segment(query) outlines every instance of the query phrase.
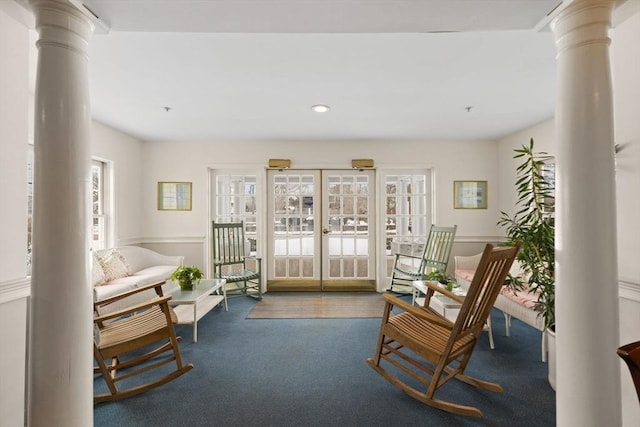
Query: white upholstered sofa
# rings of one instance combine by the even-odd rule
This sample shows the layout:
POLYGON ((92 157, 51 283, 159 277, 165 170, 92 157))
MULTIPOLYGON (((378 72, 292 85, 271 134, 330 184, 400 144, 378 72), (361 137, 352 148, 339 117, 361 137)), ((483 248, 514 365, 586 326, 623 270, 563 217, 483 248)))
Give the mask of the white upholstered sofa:
MULTIPOLYGON (((544 333, 544 320, 537 307, 538 294, 524 290, 516 292, 509 288, 503 287, 495 302, 494 307, 502 311, 505 319, 506 336, 510 336, 511 317, 514 317, 542 332, 541 343, 542 361, 546 361, 546 336, 544 333)), ((458 284, 464 288, 468 288, 480 260, 481 254, 470 256, 455 256, 455 276, 458 284)), ((523 272, 516 260, 509 273, 513 276, 522 276, 523 272)), ((493 334, 493 328, 489 324, 489 334, 493 334)))
MULTIPOLYGON (((168 279, 177 266, 182 265, 184 256, 167 256, 145 248, 134 246, 123 246, 93 252, 92 278, 94 295, 94 301, 100 301, 123 292, 160 282, 166 282, 162 287, 163 293, 166 294, 176 288, 177 284, 168 279)), ((114 311, 154 297, 156 295, 153 289, 138 293, 130 297, 108 306, 108 312, 114 311)))

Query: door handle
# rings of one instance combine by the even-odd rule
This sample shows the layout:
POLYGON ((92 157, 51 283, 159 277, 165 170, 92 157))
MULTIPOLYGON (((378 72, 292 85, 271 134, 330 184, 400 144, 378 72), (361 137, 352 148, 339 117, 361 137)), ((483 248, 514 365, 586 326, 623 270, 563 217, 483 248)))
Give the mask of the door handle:
POLYGON ((330 233, 332 231, 326 227, 323 227, 322 229, 322 233, 325 235, 330 233))

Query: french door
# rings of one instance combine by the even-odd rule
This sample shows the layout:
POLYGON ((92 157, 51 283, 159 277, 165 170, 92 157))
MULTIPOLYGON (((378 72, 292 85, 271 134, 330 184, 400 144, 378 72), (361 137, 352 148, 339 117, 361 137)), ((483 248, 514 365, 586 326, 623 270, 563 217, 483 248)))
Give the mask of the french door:
POLYGON ((267 222, 268 266, 267 289, 273 291, 325 291, 376 290, 375 283, 375 183, 373 170, 268 170, 267 222))

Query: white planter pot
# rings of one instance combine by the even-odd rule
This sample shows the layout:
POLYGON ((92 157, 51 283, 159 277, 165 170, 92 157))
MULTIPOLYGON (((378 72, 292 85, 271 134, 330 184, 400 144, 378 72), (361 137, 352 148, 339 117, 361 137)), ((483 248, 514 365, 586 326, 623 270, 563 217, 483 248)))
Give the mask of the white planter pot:
POLYGON ((556 391, 556 339, 555 332, 548 329, 545 330, 547 343, 548 357, 548 367, 549 369, 548 374, 548 378, 551 388, 556 391))

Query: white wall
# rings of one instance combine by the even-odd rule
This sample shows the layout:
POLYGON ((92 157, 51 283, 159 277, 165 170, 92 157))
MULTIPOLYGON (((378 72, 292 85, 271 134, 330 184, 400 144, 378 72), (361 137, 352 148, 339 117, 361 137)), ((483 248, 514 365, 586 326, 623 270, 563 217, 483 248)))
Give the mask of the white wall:
POLYGON ((27 228, 26 215, 27 204, 26 185, 28 110, 28 82, 25 64, 28 64, 29 41, 27 29, 0 11, 0 57, 2 57, 2 71, 0 75, 0 144, 1 148, 0 163, 0 192, 2 203, 0 211, 0 237, 13 243, 15 250, 0 257, 0 278, 13 279, 25 276, 26 272, 26 232, 27 228))
MULTIPOLYGON (((620 317, 621 321, 620 334, 622 344, 640 340, 640 265, 638 261, 640 254, 640 228, 638 220, 640 216, 640 118, 638 104, 640 97, 640 55, 637 44, 640 40, 640 13, 637 13, 614 29, 611 34, 612 42, 611 53, 614 96, 615 142, 620 145, 616 158, 618 264, 620 283, 620 317)), ((627 367, 622 365, 622 385, 623 421, 625 426, 640 426, 640 407, 627 367)))
MULTIPOLYGON (((494 141, 450 142, 375 142, 307 142, 297 143, 277 142, 212 144, 158 143, 145 143, 143 148, 145 164, 142 186, 143 215, 145 219, 142 226, 145 242, 191 242, 202 246, 208 233, 207 180, 207 168, 252 168, 259 172, 264 171, 269 158, 291 158, 293 169, 312 168, 350 168, 352 158, 373 158, 377 169, 394 168, 424 168, 431 167, 435 168, 436 202, 435 222, 446 225, 458 224, 457 241, 474 243, 495 240, 497 235, 503 235, 496 226, 498 214, 499 194, 497 187, 497 145, 494 141), (156 188, 158 181, 188 181, 193 183, 193 211, 157 211, 156 188), (489 188, 488 210, 453 210, 453 180, 487 180, 489 188)), ((204 251, 201 259, 185 261, 204 266, 204 251)), ((478 251, 477 243, 471 251, 478 251)))
POLYGON ((3 64, 0 68, 0 198, 1 202, 0 217, 0 324, 4 326, 0 330, 0 418, 2 425, 13 426, 24 425, 25 364, 27 324, 27 309, 28 283, 26 279, 27 223, 26 171, 28 135, 28 72, 29 34, 25 27, 0 10, 0 56, 3 64))
POLYGON ((517 199, 517 194, 514 190, 514 184, 516 180, 516 167, 521 163, 521 159, 514 159, 514 149, 519 148, 523 145, 528 145, 532 137, 534 140, 534 151, 553 154, 555 142, 555 134, 554 121, 550 119, 536 125, 515 133, 504 138, 499 141, 498 159, 499 169, 499 184, 498 189, 500 196, 500 201, 499 210, 507 213, 512 216, 515 212, 515 206, 517 199))
POLYGON ((93 121, 92 126, 92 155, 96 158, 107 162, 109 174, 107 180, 109 185, 113 186, 114 200, 110 201, 115 220, 115 229, 110 233, 113 238, 109 246, 116 246, 139 243, 141 239, 141 229, 144 218, 142 212, 142 181, 143 171, 147 163, 142 154, 142 144, 139 140, 124 134, 98 122, 93 121))

